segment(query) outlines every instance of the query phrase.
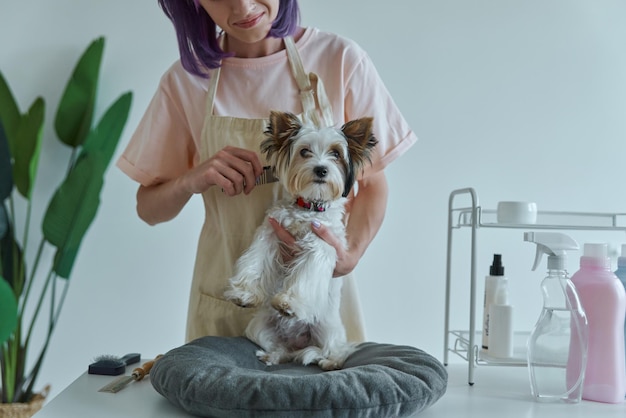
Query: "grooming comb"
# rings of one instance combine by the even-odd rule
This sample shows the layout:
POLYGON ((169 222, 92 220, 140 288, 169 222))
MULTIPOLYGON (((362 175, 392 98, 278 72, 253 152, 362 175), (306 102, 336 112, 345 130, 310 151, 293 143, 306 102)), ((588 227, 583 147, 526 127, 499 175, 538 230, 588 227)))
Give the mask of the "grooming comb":
POLYGON ((275 175, 275 171, 273 167, 269 166, 265 166, 264 168, 263 166, 263 172, 256 180, 256 185, 273 183, 278 181, 278 179, 275 175))
POLYGON ((98 390, 99 392, 116 393, 120 391, 125 388, 128 384, 134 381, 140 381, 147 375, 148 375, 154 364, 162 355, 158 355, 155 359, 146 362, 140 367, 135 368, 132 373, 128 376, 122 376, 109 383, 98 390))

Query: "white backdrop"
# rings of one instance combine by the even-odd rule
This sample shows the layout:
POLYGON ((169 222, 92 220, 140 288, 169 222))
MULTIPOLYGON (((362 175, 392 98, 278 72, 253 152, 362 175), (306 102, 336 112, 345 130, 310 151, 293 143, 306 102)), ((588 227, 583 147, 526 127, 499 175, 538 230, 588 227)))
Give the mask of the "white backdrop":
MULTIPOLYGON (((626 211, 623 161, 626 154, 626 3, 618 0, 497 0, 397 0, 386 2, 370 0, 300 0, 304 23, 353 38, 369 52, 386 84, 421 141, 387 170, 391 192, 385 224, 356 270, 370 341, 415 345, 442 359, 443 347, 446 211, 450 190, 470 186, 476 188, 484 207, 493 208, 499 200, 534 200, 542 210, 626 211)), ((54 396, 85 370, 97 355, 136 352, 149 358, 183 343, 187 301, 198 233, 203 217, 201 199, 195 198, 174 221, 154 227, 141 223, 135 213, 135 185, 113 166, 108 172, 99 213, 82 246, 61 320, 38 385, 52 383, 54 396)), ((40 214, 59 178, 49 175, 54 166, 65 165, 67 151, 53 140, 52 122, 60 94, 79 55, 95 37, 107 37, 97 111, 99 115, 121 92, 134 91, 132 111, 118 151, 123 149, 153 94, 162 73, 178 57, 173 29, 154 0, 0 0, 0 66, 23 110, 40 94, 47 100, 46 135, 36 193, 39 204, 34 209, 40 214)), ((535 249, 522 242, 521 231, 480 231, 479 276, 485 276, 493 253, 501 251, 512 288, 516 329, 531 329, 542 304, 538 288, 541 272, 530 273, 535 249)), ((455 278, 452 327, 467 327, 467 233, 455 248, 455 278)), ((622 234, 575 234, 576 240, 605 239, 615 247, 626 239, 622 234)), ((570 270, 576 270, 578 254, 571 255, 570 270)), ((479 305, 482 301, 482 279, 478 285, 479 305)))

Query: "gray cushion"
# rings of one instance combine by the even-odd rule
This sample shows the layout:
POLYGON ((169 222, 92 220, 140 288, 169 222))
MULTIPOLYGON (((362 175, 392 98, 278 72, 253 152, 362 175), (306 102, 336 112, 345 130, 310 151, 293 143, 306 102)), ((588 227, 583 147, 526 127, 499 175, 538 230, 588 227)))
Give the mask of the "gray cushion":
POLYGON ((290 363, 273 366, 267 366, 256 358, 255 352, 259 347, 244 337, 203 337, 170 351, 156 362, 150 374, 150 379, 155 389, 172 403, 192 414, 205 417, 306 417, 400 417, 412 415, 434 403, 445 393, 447 382, 447 371, 438 360, 417 348, 368 342, 360 344, 357 351, 350 356, 341 370, 324 372, 316 366, 306 366, 290 363))

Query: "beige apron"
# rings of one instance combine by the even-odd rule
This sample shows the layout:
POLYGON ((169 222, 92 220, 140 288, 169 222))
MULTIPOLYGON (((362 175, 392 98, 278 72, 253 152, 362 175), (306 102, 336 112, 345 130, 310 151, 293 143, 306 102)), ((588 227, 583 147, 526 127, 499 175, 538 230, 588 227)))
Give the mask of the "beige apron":
MULTIPOLYGON (((250 244, 256 229, 264 219, 267 208, 275 201, 283 197, 282 187, 277 183, 257 185, 249 195, 226 196, 219 187, 212 187, 203 194, 205 210, 205 221, 200 235, 191 290, 187 323, 187 341, 208 335, 227 336, 241 336, 255 311, 250 308, 241 308, 223 298, 223 294, 237 259, 250 244)), ((205 122, 202 131, 200 156, 203 162, 227 145, 258 151, 268 123, 268 119, 250 119, 214 116, 213 108, 220 72, 220 67, 211 74, 207 97, 205 122)), ((332 111, 321 81, 314 73, 308 74, 304 71, 297 49, 292 38, 284 38, 289 62, 301 94, 303 109, 303 118, 311 120, 317 125, 332 125, 332 111)), ((335 280, 343 280, 341 312, 349 341, 364 341, 363 322, 354 280, 350 275, 335 280)), ((267 165, 266 161, 261 157, 263 165, 267 165)))

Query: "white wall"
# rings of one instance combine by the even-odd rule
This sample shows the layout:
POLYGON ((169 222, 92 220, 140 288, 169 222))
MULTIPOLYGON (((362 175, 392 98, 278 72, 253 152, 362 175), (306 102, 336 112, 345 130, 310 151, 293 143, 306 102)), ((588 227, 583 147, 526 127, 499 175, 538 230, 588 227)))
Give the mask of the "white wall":
MULTIPOLYGON (((516 0, 398 0, 387 2, 368 0, 300 0, 304 23, 353 38, 369 52, 394 98, 421 141, 387 170, 391 192, 385 225, 357 269, 370 340, 415 345, 442 358, 447 203, 450 190, 470 186, 476 188, 484 207, 493 208, 499 200, 534 200, 542 210, 626 211, 622 163, 626 150, 626 25, 626 3, 618 0, 516 0)), ((134 210, 135 185, 113 166, 108 173, 99 214, 80 251, 61 321, 52 343, 39 384, 52 383, 54 396, 80 374, 95 356, 136 351, 149 358, 183 343, 187 301, 197 238, 203 215, 200 198, 193 200, 176 220, 152 228, 139 221, 134 210)), ((123 149, 154 91, 161 73, 178 57, 173 30, 154 0, 31 0, 23 2, 0 0, 0 67, 24 110, 39 94, 47 99, 46 140, 37 187, 40 213, 59 179, 48 174, 54 166, 65 164, 65 150, 53 140, 52 121, 61 92, 77 58, 92 39, 104 34, 106 42, 97 113, 101 113, 122 91, 134 91, 132 111, 118 153, 123 149)), ((530 329, 540 309, 539 273, 529 273, 535 249, 521 241, 521 231, 480 231, 479 276, 485 275, 493 252, 502 252, 513 290, 517 328, 530 329)), ((467 234, 460 230, 456 246, 453 327, 467 328, 467 234)), ((577 240, 603 238, 615 244, 625 240, 622 234, 574 234, 577 240)), ((575 270, 578 253, 570 258, 570 270, 575 270)))

